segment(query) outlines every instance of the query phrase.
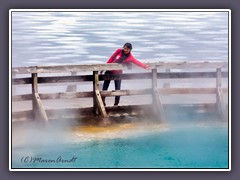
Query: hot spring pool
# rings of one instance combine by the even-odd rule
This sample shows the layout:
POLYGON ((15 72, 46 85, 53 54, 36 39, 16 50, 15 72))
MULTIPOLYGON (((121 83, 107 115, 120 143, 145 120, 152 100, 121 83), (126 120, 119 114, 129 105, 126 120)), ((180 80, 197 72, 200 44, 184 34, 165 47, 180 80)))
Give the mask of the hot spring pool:
POLYGON ((77 168, 81 169, 94 168, 114 168, 118 169, 133 168, 169 169, 180 168, 190 168, 205 169, 209 168, 220 169, 226 169, 229 167, 228 128, 227 123, 212 122, 214 123, 194 123, 159 125, 141 125, 125 124, 108 127, 76 127, 71 129, 71 133, 63 133, 58 130, 55 131, 50 128, 45 131, 40 131, 36 128, 28 131, 24 131, 21 135, 14 138, 12 149, 12 169, 31 168, 77 168))

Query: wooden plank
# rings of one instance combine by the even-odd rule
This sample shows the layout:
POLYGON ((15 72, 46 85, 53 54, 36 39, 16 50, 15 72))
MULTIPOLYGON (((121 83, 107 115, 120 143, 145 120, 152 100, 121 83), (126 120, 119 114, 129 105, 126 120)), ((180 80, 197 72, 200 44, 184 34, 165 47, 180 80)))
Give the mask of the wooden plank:
POLYGON ((93 71, 93 90, 94 94, 93 99, 93 112, 96 116, 99 112, 97 100, 96 90, 99 90, 99 80, 98 71, 93 71))
POLYGON ((95 114, 98 114, 100 111, 101 116, 103 117, 102 121, 103 125, 105 125, 109 124, 109 122, 107 118, 108 116, 104 105, 103 102, 100 92, 99 87, 99 78, 98 71, 93 71, 93 78, 94 76, 93 85, 93 90, 94 94, 93 99, 93 110, 95 114))
POLYGON ((217 89, 219 87, 221 87, 221 78, 222 80, 221 68, 217 68, 216 73, 216 85, 217 89))
POLYGON ((35 93, 38 93, 38 81, 37 83, 38 78, 36 73, 33 73, 32 76, 32 109, 34 119, 37 115, 36 116, 37 108, 37 104, 35 96, 35 93))
MULTIPOLYGON (((181 78, 216 78, 216 72, 165 72, 157 73, 157 77, 160 78, 174 78, 178 79, 181 78)), ((38 82, 39 84, 44 83, 61 83, 78 82, 93 81, 93 76, 91 75, 80 75, 76 76, 67 76, 47 77, 38 77, 38 82)), ((126 80, 139 79, 149 79, 153 76, 152 75, 151 73, 125 73, 127 74, 113 75, 99 75, 99 81, 108 80, 122 79, 126 80)), ((32 82, 32 78, 15 78, 11 80, 13 85, 31 84, 32 82)), ((228 77, 228 73, 226 72, 222 72, 222 77, 226 78, 228 77)))
POLYGON ((105 96, 103 97, 110 96, 123 96, 138 95, 143 95, 150 94, 152 93, 152 89, 141 89, 137 90, 120 90, 104 91, 100 91, 101 96, 105 96))
POLYGON ((150 68, 162 68, 167 69, 165 68, 175 69, 192 68, 223 68, 221 67, 227 68, 228 66, 228 62, 222 61, 188 61, 190 62, 182 61, 178 61, 172 62, 174 61, 168 62, 170 61, 166 61, 164 62, 150 63, 148 64, 150 68))
POLYGON ((46 121, 44 122, 48 122, 48 118, 45 110, 38 94, 39 93, 34 93, 34 100, 36 103, 36 108, 37 109, 33 110, 38 112, 34 112, 35 116, 35 118, 40 118, 40 119, 46 121), (36 116, 37 114, 37 117, 36 116))
POLYGON ((155 108, 155 111, 157 115, 160 119, 161 121, 165 121, 165 119, 163 107, 162 103, 160 99, 159 91, 157 89, 153 89, 154 105, 153 107, 155 108))
POLYGON ((19 74, 38 73, 55 73, 72 72, 82 72, 91 71, 110 70, 119 70, 126 69, 128 68, 124 67, 120 64, 116 63, 113 63, 109 64, 105 63, 103 64, 91 64, 73 65, 62 65, 44 66, 36 66, 20 67, 16 67, 12 68, 12 74, 19 74))
POLYGON ((32 76, 32 93, 37 93, 38 91, 38 80, 37 73, 33 73, 32 76))
POLYGON ((107 115, 105 107, 102 100, 101 95, 99 90, 95 90, 96 101, 98 106, 98 110, 99 110, 101 115, 105 118, 109 116, 107 115))
MULTIPOLYGON (((77 85, 68 85, 66 91, 67 92, 76 92, 77 90, 77 85)), ((76 76, 77 74, 77 72, 71 72, 71 76, 76 76)))
POLYGON ((159 93, 162 94, 216 94, 216 88, 161 88, 163 89, 159 89, 159 93))
MULTIPOLYGON (((160 88, 158 90, 160 94, 216 94, 216 88, 160 88)), ((83 98, 89 98, 94 96, 93 90, 88 92, 71 92, 67 93, 63 92, 55 93, 43 93, 39 94, 40 98, 43 99, 64 99, 83 98)), ((152 93, 152 89, 148 89, 125 90, 120 90, 104 91, 100 91, 100 93, 102 97, 113 96, 122 96, 141 95, 147 95, 152 93)), ((32 95, 30 94, 26 94, 22 95, 16 95, 12 97, 12 102, 23 101, 32 100, 32 95)), ((222 88, 222 92, 227 93, 228 92, 228 88, 222 88)))
POLYGON ((104 75, 99 75, 99 79, 100 81, 105 80, 125 80, 140 79, 149 79, 153 76, 152 75, 151 73, 126 73, 124 74, 120 74, 104 75))
POLYGON ((46 123, 48 120, 48 119, 45 111, 41 102, 40 98, 38 94, 38 77, 36 73, 33 73, 32 76, 32 110, 34 119, 40 118, 40 119, 45 121, 46 123))
POLYGON ((217 93, 216 94, 216 102, 218 110, 222 118, 222 119, 227 120, 226 110, 224 105, 223 96, 222 90, 221 87, 222 86, 221 81, 222 76, 220 75, 222 75, 221 72, 221 68, 217 68, 216 73, 217 73, 216 84, 217 93))
MULTIPOLYGON (((116 63, 105 63, 103 64, 92 64, 74 65, 70 65, 40 66, 19 67, 13 67, 12 70, 12 74, 20 74, 39 73, 53 73, 74 72, 80 72, 91 71, 112 70, 125 70, 129 68, 123 66, 123 65, 116 63)), ((153 69, 156 68, 165 68, 163 69, 170 68, 175 68, 179 69, 186 68, 217 68, 228 67, 228 62, 218 61, 199 61, 187 62, 179 61, 171 62, 173 61, 169 62, 164 62, 150 63, 146 63, 149 67, 153 69)), ((135 66, 133 66, 134 70, 135 66)))
POLYGON ((32 94, 27 94, 25 95, 16 95, 12 96, 12 102, 23 101, 32 100, 32 94))
POLYGON ((159 118, 160 121, 164 121, 163 107, 161 102, 160 97, 158 90, 157 77, 157 69, 152 69, 152 95, 153 101, 152 101, 153 103, 152 104, 155 111, 155 113, 159 118))
POLYGON ((65 83, 74 82, 78 82, 93 81, 93 76, 91 75, 77 75, 75 76, 65 76, 49 77, 39 77, 39 83, 65 83))
POLYGON ((15 78, 13 79, 12 80, 12 85, 17 85, 28 84, 32 84, 32 78, 15 78))
POLYGON ((155 97, 156 98, 154 90, 157 89, 158 89, 157 84, 157 69, 152 69, 152 103, 153 107, 156 107, 157 103, 156 105, 155 97))
POLYGON ((223 96, 223 94, 221 88, 218 88, 217 93, 217 107, 220 114, 223 120, 228 120, 227 114, 226 113, 227 111, 224 105, 223 96))
MULTIPOLYGON (((63 92, 55 93, 45 93, 39 94, 40 98, 43 99, 67 99, 80 98, 84 98, 93 97, 93 91, 88 91, 90 92, 73 92, 61 93, 63 92)), ((32 100, 32 96, 31 94, 28 94, 24 95, 16 95, 12 97, 12 101, 14 102, 19 101, 23 101, 32 100)))
MULTIPOLYGON (((164 84, 163 82, 163 88, 170 88, 170 83, 169 82, 165 82, 164 84)), ((170 73, 171 71, 171 69, 167 68, 165 71, 166 73, 170 73)))
POLYGON ((12 117, 11 115, 12 119, 12 122, 19 121, 29 121, 30 119, 30 122, 33 118, 33 115, 32 110, 24 110, 26 111, 12 112, 12 117))

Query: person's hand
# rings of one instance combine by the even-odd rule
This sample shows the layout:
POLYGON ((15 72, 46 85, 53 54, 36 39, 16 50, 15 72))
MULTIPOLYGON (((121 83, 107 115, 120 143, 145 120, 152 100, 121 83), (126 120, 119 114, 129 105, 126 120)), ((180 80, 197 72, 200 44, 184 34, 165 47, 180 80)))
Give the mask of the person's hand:
POLYGON ((147 64, 145 69, 150 70, 151 69, 147 64))

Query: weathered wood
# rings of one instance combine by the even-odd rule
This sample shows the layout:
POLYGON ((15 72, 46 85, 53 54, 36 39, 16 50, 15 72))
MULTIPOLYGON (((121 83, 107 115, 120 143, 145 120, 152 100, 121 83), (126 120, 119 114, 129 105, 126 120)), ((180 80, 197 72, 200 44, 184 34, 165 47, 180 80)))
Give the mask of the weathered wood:
MULTIPOLYGON (((38 82, 39 84, 46 83, 63 83, 78 82, 93 81, 93 76, 91 75, 78 75, 74 76, 67 76, 47 77, 38 77, 38 82)), ((167 73, 165 71, 164 73, 160 72, 162 73, 157 73, 157 77, 160 78, 167 78, 175 79, 184 78, 216 78, 216 72, 171 72, 167 73)), ((125 80, 138 79, 149 79, 153 76, 152 75, 151 73, 128 73, 130 74, 108 75, 99 75, 99 81, 106 80, 112 80, 121 79, 125 80)), ((13 85, 31 84, 32 82, 32 78, 15 78, 11 80, 13 85)), ((222 72, 222 77, 227 78, 228 78, 228 73, 226 72, 222 72)))
POLYGON ((26 110, 24 111, 12 112, 12 120, 13 122, 18 121, 31 121, 33 119, 33 115, 32 110, 26 110))
MULTIPOLYGON (((146 63, 152 68, 152 72, 148 73, 137 73, 113 75, 98 75, 98 70, 116 70, 124 69, 123 65, 115 64, 91 65, 49 66, 17 68, 13 68, 13 75, 12 84, 17 85, 32 84, 32 94, 17 95, 12 97, 12 101, 32 100, 33 108, 32 112, 36 113, 35 116, 40 115, 42 119, 47 120, 51 119, 48 113, 52 111, 45 110, 41 101, 43 99, 58 99, 83 98, 92 97, 95 104, 91 109, 91 113, 87 116, 93 115, 92 111, 99 114, 103 117, 120 114, 118 112, 126 115, 144 112, 142 111, 132 111, 127 112, 127 110, 119 106, 115 107, 114 111, 107 111, 109 110, 114 110, 109 107, 105 108, 101 97, 112 96, 146 95, 151 94, 153 97, 153 107, 156 108, 154 112, 162 116, 161 119, 164 119, 164 114, 163 109, 166 105, 161 103, 160 95, 169 94, 216 94, 216 106, 221 115, 226 118, 226 108, 224 107, 223 96, 223 92, 227 92, 229 88, 222 88, 221 82, 221 78, 228 78, 228 72, 222 72, 220 68, 225 68, 229 65, 225 62, 171 62, 167 63, 160 62, 156 63, 146 63), (99 91, 99 81, 104 80, 124 79, 128 80, 133 79, 149 79, 152 78, 152 89, 127 90, 107 91, 99 91), (185 78, 216 78, 216 88, 173 88, 167 87, 159 89, 157 83, 158 79, 182 79, 185 78), (89 81, 93 82, 93 91, 87 92, 76 92, 50 93, 38 94, 38 83, 60 83, 81 82, 83 81, 89 81), (173 72, 157 72, 157 68, 170 69, 199 68, 218 68, 217 72, 173 72), (72 71, 78 72, 85 71, 93 71, 93 74, 89 75, 77 75, 77 73, 68 76, 60 75, 63 73, 73 72, 72 71), (38 77, 38 73, 59 73, 59 75, 54 77, 38 77), (16 74, 21 74, 24 73, 32 73, 32 78, 17 78, 13 76, 16 74)), ((84 111, 79 111, 73 114, 74 118, 81 117, 84 111)), ((63 118, 72 116, 72 114, 65 114, 63 118)), ((69 85, 68 83, 63 85, 69 85)))
POLYGON ((94 91, 99 90, 99 80, 98 71, 93 71, 93 90, 94 94, 93 99, 93 113, 97 115, 99 112, 97 101, 96 92, 94 91))
POLYGON ((38 91, 38 80, 37 73, 33 73, 32 76, 32 84, 31 82, 32 86, 32 93, 37 93, 38 91))
MULTIPOLYGON (((68 85, 66 91, 67 92, 76 92, 77 90, 77 85, 68 85)), ((71 72, 71 75, 72 77, 77 75, 77 72, 71 72)))
POLYGON ((35 114, 35 118, 38 118, 41 120, 44 120, 46 123, 48 120, 48 118, 44 108, 41 101, 39 96, 38 93, 34 93, 34 100, 36 104, 36 109, 32 110, 34 111, 38 111, 33 113, 35 114), (37 114, 37 117, 36 116, 37 114))
POLYGON ((95 90, 95 94, 96 100, 98 107, 98 109, 103 117, 106 118, 104 117, 108 117, 107 112, 106 114, 106 110, 102 100, 101 95, 99 90, 95 90))
POLYGON ((40 98, 38 94, 38 77, 36 73, 33 73, 32 76, 32 110, 34 119, 36 119, 41 118, 39 119, 46 121, 44 122, 48 121, 48 119, 45 111, 41 102, 40 98))
POLYGON ((221 79, 222 75, 221 77, 221 68, 217 68, 216 74, 217 72, 216 85, 216 90, 217 88, 216 97, 216 102, 218 110, 222 118, 225 120, 227 119, 226 110, 224 105, 223 96, 222 90, 221 87, 222 89, 221 79))
POLYGON ((157 69, 152 69, 152 103, 153 107, 156 107, 155 104, 156 106, 155 102, 156 104, 155 97, 156 99, 155 94, 154 90, 157 89, 158 89, 157 84, 157 69))
POLYGON ((73 72, 82 72, 91 71, 110 70, 116 70, 128 69, 117 63, 113 63, 109 64, 103 63, 105 64, 92 64, 74 65, 62 65, 44 66, 38 66, 20 67, 16 67, 12 68, 12 73, 15 74, 20 74, 37 73, 54 73, 73 72))
POLYGON ((37 108, 37 103, 35 97, 35 93, 38 93, 38 78, 36 73, 33 73, 32 76, 32 105, 33 115, 34 119, 37 115, 36 116, 37 108))
MULTIPOLYGON (((72 72, 78 72, 83 71, 81 72, 90 71, 113 70, 120 70, 129 69, 123 65, 116 63, 107 63, 109 64, 103 63, 105 64, 94 64, 74 65, 68 65, 48 66, 39 66, 19 67, 13 67, 12 70, 12 74, 19 74, 40 73, 53 73, 72 72)), ((147 64, 151 69, 158 68, 165 68, 163 69, 170 68, 175 68, 179 69, 186 68, 217 68, 228 67, 228 62, 218 61, 204 61, 188 62, 176 61, 174 62, 166 62, 148 63, 144 63, 147 64)), ((133 70, 134 68, 136 66, 133 66, 133 70)))
MULTIPOLYGON (((163 88, 170 88, 170 83, 168 82, 164 83, 163 84, 163 88)), ((170 73, 171 70, 168 68, 164 71, 166 71, 166 73, 170 73)))
MULTIPOLYGON (((102 98, 100 93, 99 86, 99 80, 98 71, 93 71, 94 80, 93 83, 93 89, 94 93, 93 102, 93 109, 94 113, 98 113, 98 111, 99 111, 103 118, 109 117, 108 116, 106 112, 105 106, 104 106, 102 98)), ((104 122, 107 119, 103 119, 104 122)))
POLYGON ((159 117, 161 121, 165 121, 164 111, 162 103, 160 97, 159 91, 157 89, 153 89, 154 105, 155 110, 156 108, 156 113, 158 117, 159 117))
POLYGON ((217 107, 220 114, 223 120, 227 120, 227 116, 226 111, 224 104, 222 91, 221 88, 218 88, 217 93, 217 107))
POLYGON ((164 120, 164 116, 163 107, 161 102, 160 97, 158 90, 157 77, 157 69, 152 69, 152 92, 153 104, 152 104, 155 111, 155 113, 160 119, 162 121, 164 120))
MULTIPOLYGON (((216 94, 216 88, 160 88, 158 90, 160 94, 216 94)), ((72 92, 66 93, 62 92, 56 93, 43 93, 39 94, 40 98, 43 99, 64 99, 83 98, 89 98, 94 96, 93 90, 88 92, 72 92)), ((148 88, 150 89, 127 90, 120 90, 104 91, 100 91, 100 93, 102 97, 113 96, 122 96, 141 95, 147 95, 152 93, 152 89, 148 88)), ((30 94, 27 94, 23 95, 16 95, 12 97, 12 102, 23 101, 32 100, 32 95, 30 94)), ((222 91, 226 93, 227 91, 228 93, 228 88, 222 88, 222 91)))
POLYGON ((76 92, 60 93, 62 92, 58 93, 49 93, 39 94, 41 99, 66 99, 81 98, 88 98, 93 97, 94 94, 93 91, 88 91, 90 92, 76 92))
POLYGON ((161 62, 153 63, 149 64, 149 67, 152 68, 165 68, 163 69, 169 68, 174 69, 174 68, 178 69, 189 68, 217 68, 228 67, 228 62, 220 61, 198 61, 186 62, 180 61, 170 62, 164 61, 166 62, 161 62))
POLYGON ((217 68, 216 71, 216 87, 221 87, 221 81, 222 77, 221 72, 221 68, 217 68))
POLYGON ((161 88, 163 89, 159 89, 159 93, 162 94, 216 94, 216 88, 161 88))
POLYGON ((105 97, 108 96, 123 96, 138 95, 142 95, 151 94, 152 92, 152 90, 150 89, 141 89, 137 90, 120 90, 104 91, 100 91, 101 96, 105 97))

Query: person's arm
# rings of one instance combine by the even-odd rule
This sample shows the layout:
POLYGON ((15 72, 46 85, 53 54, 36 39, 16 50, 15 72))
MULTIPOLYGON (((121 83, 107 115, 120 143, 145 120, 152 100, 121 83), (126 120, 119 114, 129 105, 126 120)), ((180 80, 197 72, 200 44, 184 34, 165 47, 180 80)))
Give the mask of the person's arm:
POLYGON ((120 53, 122 49, 117 49, 114 53, 109 59, 107 62, 108 63, 112 63, 118 54, 120 53))
POLYGON ((129 58, 128 59, 128 60, 125 61, 126 63, 129 62, 133 63, 145 69, 148 69, 149 67, 143 63, 134 58, 131 54, 129 58))

